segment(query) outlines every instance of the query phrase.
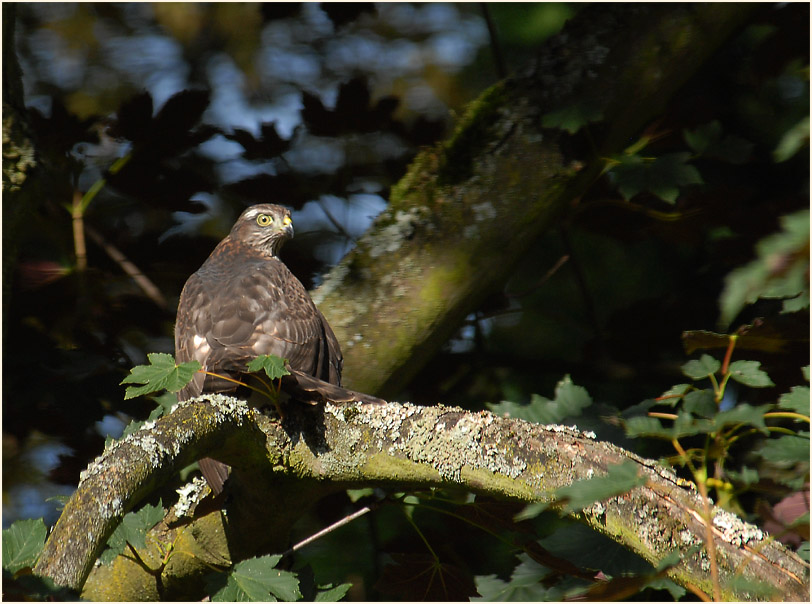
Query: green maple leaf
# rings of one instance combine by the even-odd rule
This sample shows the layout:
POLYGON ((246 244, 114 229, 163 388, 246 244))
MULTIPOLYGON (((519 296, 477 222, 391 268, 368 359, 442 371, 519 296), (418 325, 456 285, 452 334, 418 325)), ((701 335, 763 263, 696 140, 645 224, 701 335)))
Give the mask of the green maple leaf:
POLYGON ((148 353, 148 359, 151 365, 140 365, 131 369, 130 374, 119 384, 143 384, 139 386, 128 386, 125 393, 125 400, 165 389, 171 392, 178 392, 191 381, 195 373, 202 369, 199 361, 192 361, 176 365, 172 355, 161 353, 148 353))
POLYGON ((248 365, 249 372, 256 372, 264 370, 267 376, 272 380, 280 379, 283 375, 290 375, 290 373, 285 367, 285 360, 275 355, 260 355, 251 361, 248 365))
POLYGON ((274 568, 282 557, 277 555, 271 555, 251 559, 238 563, 227 576, 223 586, 223 576, 217 576, 207 583, 212 593, 212 601, 295 601, 301 598, 298 579, 294 573, 274 568))
POLYGON ((27 567, 33 567, 44 545, 47 534, 47 528, 41 518, 20 520, 13 523, 10 528, 2 531, 2 556, 3 568, 12 573, 27 567))

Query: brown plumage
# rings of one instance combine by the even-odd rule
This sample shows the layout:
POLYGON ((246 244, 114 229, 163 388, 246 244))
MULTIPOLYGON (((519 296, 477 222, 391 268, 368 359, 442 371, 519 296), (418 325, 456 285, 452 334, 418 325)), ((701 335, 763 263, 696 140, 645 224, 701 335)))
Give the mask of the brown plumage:
MULTIPOLYGON (((180 363, 198 359, 204 370, 237 379, 245 373, 247 363, 258 355, 271 354, 284 358, 296 375, 301 375, 300 383, 311 386, 320 384, 312 376, 340 388, 343 359, 338 342, 331 328, 302 285, 277 256, 284 242, 294 235, 289 210, 279 205, 261 204, 250 207, 243 212, 226 238, 222 240, 197 272, 188 279, 181 293, 175 329, 176 362, 180 363)), ((232 392, 238 387, 229 381, 198 373, 192 381, 178 393, 179 402, 209 392, 232 392)), ((227 475, 227 466, 207 458, 199 463, 214 492, 218 494, 227 475)))

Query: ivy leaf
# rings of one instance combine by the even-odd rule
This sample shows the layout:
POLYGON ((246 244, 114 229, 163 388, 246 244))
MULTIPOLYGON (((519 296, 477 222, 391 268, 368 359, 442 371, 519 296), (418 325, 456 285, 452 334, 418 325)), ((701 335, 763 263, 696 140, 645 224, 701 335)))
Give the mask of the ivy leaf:
POLYGON ((581 102, 568 105, 561 109, 545 114, 542 118, 542 126, 546 128, 560 128, 565 130, 571 134, 574 134, 589 123, 601 121, 603 118, 602 110, 595 105, 589 103, 581 102))
POLYGON ((177 392, 192 380, 195 373, 201 369, 200 362, 192 361, 176 365, 173 356, 165 353, 148 353, 148 359, 151 365, 142 365, 132 368, 129 375, 122 380, 121 385, 134 383, 143 385, 138 387, 128 386, 125 393, 125 400, 165 389, 171 392, 177 392))
POLYGON ((274 568, 282 557, 278 555, 267 555, 261 557, 253 558, 236 564, 227 575, 225 585, 222 585, 223 574, 217 573, 207 581, 212 601, 295 601, 301 599, 298 579, 294 573, 274 568))
POLYGON ((557 489, 555 493, 556 499, 564 499, 568 500, 565 510, 569 512, 580 510, 595 502, 625 493, 637 486, 642 486, 646 481, 645 476, 639 476, 640 465, 631 461, 627 461, 621 464, 610 466, 607 475, 584 480, 580 480, 570 485, 557 489))
POLYGON ((721 367, 721 363, 716 359, 704 353, 699 360, 690 360, 682 366, 682 371, 684 375, 694 380, 704 379, 716 373, 721 367))
POLYGON ((13 574, 22 569, 33 567, 43 548, 47 535, 47 529, 41 517, 37 519, 28 519, 15 521, 9 528, 2 531, 2 568, 13 574))
POLYGON ((126 514, 119 525, 109 539, 107 543, 108 547, 100 557, 102 564, 109 564, 119 555, 123 553, 128 542, 135 548, 143 548, 146 544, 146 533, 164 517, 165 511, 159 499, 158 505, 147 504, 137 511, 126 514))
POLYGON ((697 168, 685 162, 692 158, 690 153, 683 152, 664 155, 652 160, 643 158, 637 155, 622 155, 615 158, 619 163, 611 167, 611 171, 617 184, 619 192, 628 200, 642 192, 649 192, 669 203, 675 203, 679 195, 680 188, 689 185, 704 183, 697 168))
POLYGON ((790 393, 785 393, 779 398, 778 405, 780 408, 790 410, 806 416, 810 416, 810 388, 807 386, 796 386, 791 388, 790 393))
POLYGON ((747 386, 758 388, 769 387, 775 385, 769 377, 766 372, 760 369, 760 362, 740 360, 734 362, 729 365, 729 369, 731 378, 747 386))
POLYGON ((272 380, 276 380, 286 375, 290 375, 290 373, 285 367, 285 360, 275 355, 260 355, 251 361, 248 365, 249 372, 256 372, 264 370, 267 376, 272 380))
POLYGON ((532 394, 530 404, 522 404, 506 401, 496 404, 487 403, 487 407, 494 413, 501 416, 507 416, 541 424, 552 424, 559 423, 567 417, 579 417, 584 409, 592 404, 592 400, 585 388, 573 384, 571 377, 567 375, 556 385, 554 401, 537 394, 532 394))

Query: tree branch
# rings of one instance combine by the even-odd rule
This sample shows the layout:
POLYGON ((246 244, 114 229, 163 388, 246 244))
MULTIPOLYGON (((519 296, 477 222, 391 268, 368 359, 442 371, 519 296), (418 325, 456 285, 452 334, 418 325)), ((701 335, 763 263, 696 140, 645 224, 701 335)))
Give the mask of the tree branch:
POLYGON ((544 43, 536 61, 523 74, 495 85, 469 107, 449 140, 419 154, 402 180, 392 189, 388 206, 345 259, 332 270, 313 296, 343 345, 345 382, 349 388, 390 398, 398 393, 488 294, 502 286, 516 262, 526 254, 531 244, 586 191, 602 171, 604 154, 620 152, 730 35, 747 20, 757 6, 742 4, 603 4, 592 5, 568 23, 563 32, 544 43), (588 106, 602 121, 593 136, 598 139, 597 154, 573 153, 573 137, 560 129, 542 127, 542 116, 570 105, 588 106))
MULTIPOLYGON (((541 425, 453 407, 419 407, 407 404, 292 405, 284 425, 246 406, 244 401, 214 394, 179 406, 172 414, 114 444, 86 473, 49 539, 35 571, 76 589, 81 588, 104 544, 122 516, 163 479, 204 452, 233 466, 234 472, 224 510, 203 513, 190 524, 168 521, 154 530, 151 543, 139 556, 146 561, 158 559, 159 544, 175 543, 173 557, 159 575, 120 557, 117 566, 97 568, 83 595, 92 599, 114 596, 125 599, 150 595, 169 597, 178 586, 187 586, 214 566, 222 566, 262 551, 285 551, 290 526, 308 506, 332 491, 372 485, 405 491, 455 485, 480 494, 521 502, 551 502, 556 489, 587 477, 604 475, 610 466, 632 460, 647 483, 623 495, 593 504, 573 516, 655 564, 677 549, 683 557, 667 574, 675 581, 712 593, 701 499, 693 486, 657 464, 570 427, 541 425), (110 580, 111 573, 120 573, 123 565, 139 575, 137 593, 105 592, 122 584, 110 580)), ((713 532, 723 598, 736 600, 750 597, 734 579, 738 577, 769 584, 782 599, 801 599, 809 592, 808 565, 760 530, 719 509, 714 509, 713 532)))

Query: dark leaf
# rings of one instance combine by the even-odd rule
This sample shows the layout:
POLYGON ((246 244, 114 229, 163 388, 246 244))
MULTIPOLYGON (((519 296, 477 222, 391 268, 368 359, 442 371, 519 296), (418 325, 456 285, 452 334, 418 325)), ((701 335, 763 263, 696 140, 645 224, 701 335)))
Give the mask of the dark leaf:
POLYGON ((335 2, 321 2, 320 7, 328 16, 333 23, 336 29, 355 20, 362 14, 366 13, 375 14, 375 5, 371 3, 357 3, 335 2))
POLYGON ((111 136, 124 138, 131 141, 138 141, 148 133, 153 114, 153 101, 149 92, 143 91, 123 101, 119 107, 115 121, 110 130, 111 136))
POLYGON ((556 385, 555 394, 555 399, 551 401, 537 394, 532 394, 530 403, 525 405, 506 401, 496 404, 487 403, 487 407, 494 413, 498 415, 512 417, 542 424, 560 423, 564 418, 580 416, 583 410, 592 404, 592 400, 585 388, 573 384, 568 374, 556 385))
POLYGON ((301 3, 295 2, 264 2, 259 5, 262 17, 264 23, 274 20, 296 17, 301 11, 301 3))
POLYGON ((699 360, 690 360, 682 366, 682 373, 693 380, 698 380, 706 378, 716 373, 721 367, 721 363, 716 359, 704 353, 699 360))
POLYGON ((478 594, 473 579, 465 572, 453 565, 439 562, 429 554, 391 554, 393 563, 385 566, 375 588, 384 595, 393 596, 405 601, 464 601, 478 594))
POLYGON ((630 156, 622 155, 616 158, 619 163, 611 167, 611 171, 617 183, 619 191, 627 200, 642 192, 649 192, 672 204, 676 202, 681 188, 690 185, 704 183, 696 167, 687 163, 691 155, 687 153, 673 153, 650 160, 645 159, 635 155, 630 156))

